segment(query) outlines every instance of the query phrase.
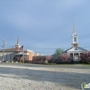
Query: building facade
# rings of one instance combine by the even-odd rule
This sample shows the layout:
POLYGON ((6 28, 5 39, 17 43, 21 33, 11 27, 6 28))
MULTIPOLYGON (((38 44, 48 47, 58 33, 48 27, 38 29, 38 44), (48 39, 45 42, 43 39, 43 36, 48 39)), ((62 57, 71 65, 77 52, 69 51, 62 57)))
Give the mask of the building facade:
POLYGON ((79 47, 78 40, 78 36, 75 29, 75 26, 73 24, 73 28, 72 41, 72 47, 64 52, 67 53, 71 55, 71 57, 74 62, 77 62, 81 60, 80 58, 80 54, 83 52, 87 52, 87 50, 81 47, 79 47))
POLYGON ((20 42, 18 38, 17 43, 14 47, 8 49, 4 49, 0 50, 0 60, 3 61, 12 61, 12 60, 20 62, 32 62, 34 56, 42 56, 42 54, 36 53, 30 50, 24 50, 22 46, 21 47, 20 42))

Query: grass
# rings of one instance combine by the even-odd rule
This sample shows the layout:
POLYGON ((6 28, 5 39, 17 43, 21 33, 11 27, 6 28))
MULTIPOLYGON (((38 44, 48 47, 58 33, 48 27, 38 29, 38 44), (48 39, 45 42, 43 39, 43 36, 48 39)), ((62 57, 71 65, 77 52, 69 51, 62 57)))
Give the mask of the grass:
POLYGON ((90 64, 81 64, 84 66, 90 66, 90 64))

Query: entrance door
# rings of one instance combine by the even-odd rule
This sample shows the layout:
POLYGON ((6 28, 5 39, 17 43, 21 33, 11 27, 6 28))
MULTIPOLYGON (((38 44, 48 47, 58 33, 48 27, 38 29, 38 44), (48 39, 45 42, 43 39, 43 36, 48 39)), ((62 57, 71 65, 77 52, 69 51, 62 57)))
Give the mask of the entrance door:
POLYGON ((74 53, 74 61, 79 61, 79 54, 78 53, 74 53))

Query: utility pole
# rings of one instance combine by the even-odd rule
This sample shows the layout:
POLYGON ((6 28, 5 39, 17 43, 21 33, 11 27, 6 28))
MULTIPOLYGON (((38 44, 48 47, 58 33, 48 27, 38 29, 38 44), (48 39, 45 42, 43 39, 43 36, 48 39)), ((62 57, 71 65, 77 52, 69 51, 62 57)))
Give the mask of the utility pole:
POLYGON ((24 48, 23 50, 23 64, 24 62, 24 48))
POLYGON ((13 49, 12 54, 12 58, 11 62, 13 63, 14 51, 14 46, 12 46, 12 51, 13 49))
POLYGON ((3 44, 2 49, 3 47, 3 59, 2 59, 4 62, 4 51, 6 44, 6 42, 4 38, 3 40, 3 44))

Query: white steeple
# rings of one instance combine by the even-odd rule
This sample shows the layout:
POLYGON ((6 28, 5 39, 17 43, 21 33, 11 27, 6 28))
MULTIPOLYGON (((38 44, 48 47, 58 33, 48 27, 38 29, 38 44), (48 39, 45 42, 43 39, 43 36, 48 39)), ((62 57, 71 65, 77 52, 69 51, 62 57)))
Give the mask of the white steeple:
POLYGON ((21 47, 19 37, 17 40, 17 44, 15 46, 16 48, 20 48, 21 47))
POLYGON ((19 37, 17 40, 17 45, 21 44, 20 43, 19 37))
POLYGON ((73 47, 77 47, 78 45, 78 37, 76 33, 74 22, 73 20, 73 28, 72 41, 72 45, 73 47))

